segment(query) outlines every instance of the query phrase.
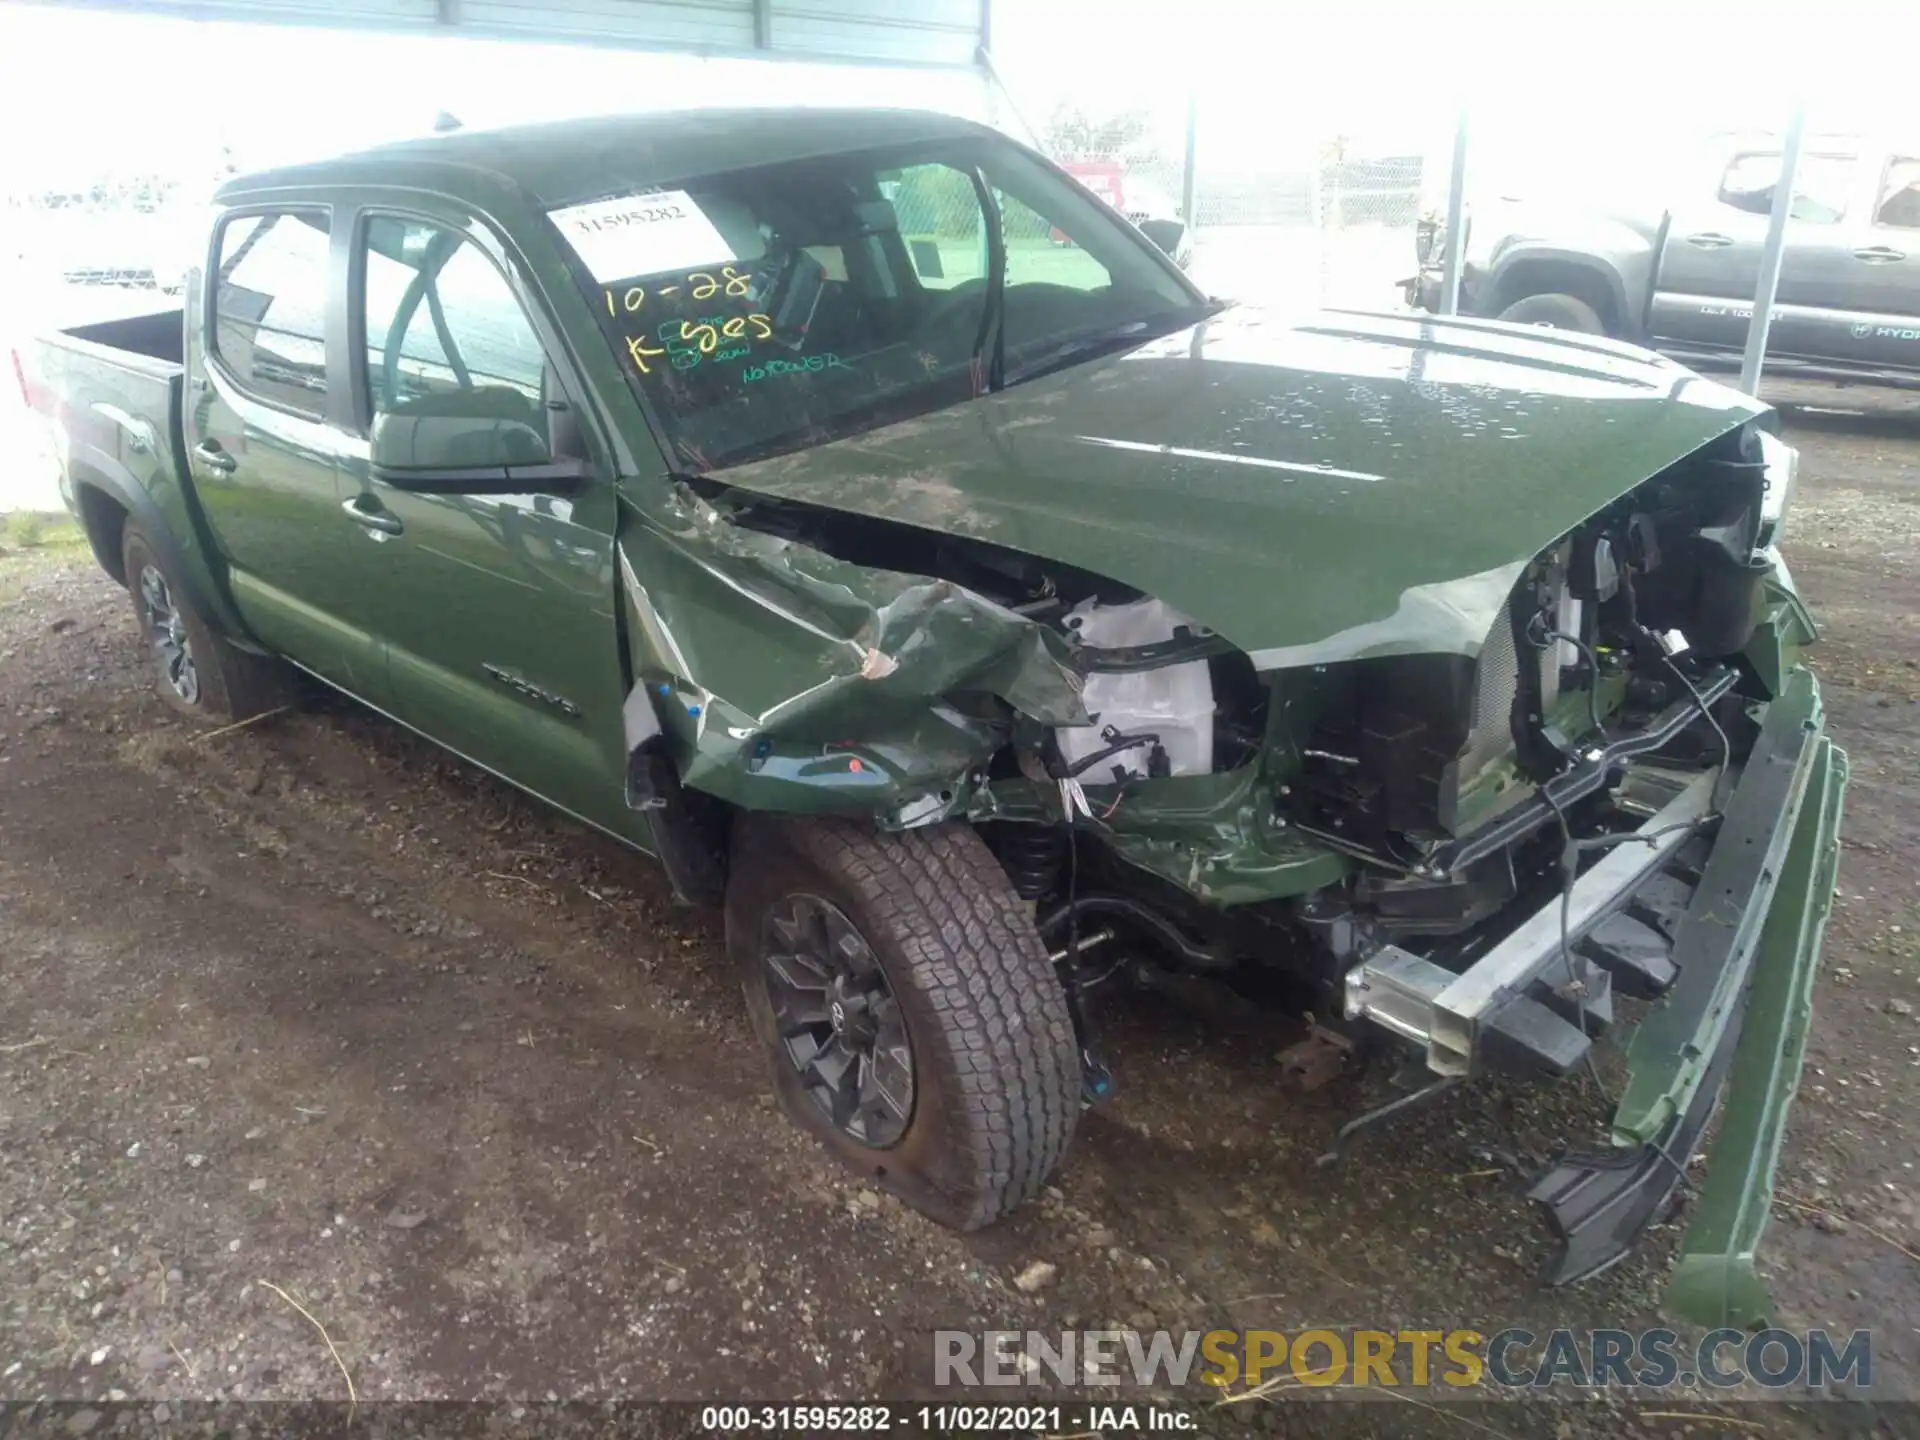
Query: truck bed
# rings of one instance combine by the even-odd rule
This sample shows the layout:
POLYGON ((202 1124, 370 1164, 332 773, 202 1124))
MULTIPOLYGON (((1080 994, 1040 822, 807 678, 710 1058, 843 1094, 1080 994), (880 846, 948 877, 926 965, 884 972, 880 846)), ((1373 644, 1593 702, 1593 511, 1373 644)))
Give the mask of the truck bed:
MULTIPOLYGON (((22 375, 30 404, 54 423, 65 459, 61 488, 67 506, 85 521, 83 487, 93 487, 132 515, 181 514, 190 503, 184 460, 181 411, 184 382, 184 311, 174 310, 90 323, 41 335, 23 358, 22 375)), ((118 574, 117 530, 99 559, 110 573, 118 574)))
POLYGON ((81 343, 71 347, 149 374, 180 374, 184 365, 184 316, 181 308, 108 320, 65 328, 48 337, 48 343, 58 345, 62 340, 81 343))

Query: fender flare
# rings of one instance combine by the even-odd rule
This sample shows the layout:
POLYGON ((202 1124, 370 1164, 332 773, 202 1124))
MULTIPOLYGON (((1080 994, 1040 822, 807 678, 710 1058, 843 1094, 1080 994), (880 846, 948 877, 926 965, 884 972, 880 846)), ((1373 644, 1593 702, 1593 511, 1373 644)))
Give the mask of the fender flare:
MULTIPOLYGON (((207 624, 224 639, 249 652, 263 653, 202 556, 190 555, 180 542, 175 528, 152 495, 118 460, 91 445, 76 442, 67 464, 68 481, 74 490, 74 511, 86 526, 78 491, 91 487, 121 507, 129 521, 137 524, 173 581, 207 624)), ((99 560, 98 541, 89 525, 88 538, 99 560)))
POLYGON ((1481 288, 1484 315, 1493 316, 1522 296, 1505 293, 1513 270, 1523 264, 1544 263, 1569 266, 1589 274, 1603 286, 1611 299, 1617 327, 1623 338, 1629 338, 1643 307, 1635 306, 1629 301, 1626 282, 1618 267, 1607 258, 1590 253, 1546 245, 1523 244, 1503 252, 1488 272, 1486 284, 1481 288))

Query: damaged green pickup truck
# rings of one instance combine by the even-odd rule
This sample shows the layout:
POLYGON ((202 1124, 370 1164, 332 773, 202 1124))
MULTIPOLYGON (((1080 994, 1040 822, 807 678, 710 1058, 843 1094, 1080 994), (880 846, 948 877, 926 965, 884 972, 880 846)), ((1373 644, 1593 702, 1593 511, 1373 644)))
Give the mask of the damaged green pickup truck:
POLYGON ((1121 957, 1270 994, 1287 986, 1316 1024, 1291 1063, 1315 1079, 1365 1041, 1402 1047, 1429 1075, 1396 1106, 1497 1070, 1561 1077, 1591 1065, 1619 994, 1637 1005, 1610 1149, 1566 1155, 1534 1188, 1561 1240, 1548 1277, 1572 1281, 1617 1260, 1668 1201, 1723 1094, 1727 1098, 1670 1299, 1693 1319, 1749 1324, 1767 1313, 1752 1261, 1802 1053, 1846 771, 1799 653, 1814 631, 1775 550, 1796 464, 1763 406, 1626 344, 1493 323, 1337 313, 1283 319, 1210 299, 1120 217, 1046 162, 990 130, 929 114, 814 111, 689 113, 437 137, 228 183, 184 312, 56 334, 24 359, 29 397, 57 420, 69 497, 106 569, 128 586, 171 701, 194 714, 244 715, 279 701, 290 662, 661 861, 683 898, 725 904, 728 941, 787 1111, 842 1157, 949 1225, 985 1225, 1037 1191, 1108 1081, 1080 996, 1121 957))

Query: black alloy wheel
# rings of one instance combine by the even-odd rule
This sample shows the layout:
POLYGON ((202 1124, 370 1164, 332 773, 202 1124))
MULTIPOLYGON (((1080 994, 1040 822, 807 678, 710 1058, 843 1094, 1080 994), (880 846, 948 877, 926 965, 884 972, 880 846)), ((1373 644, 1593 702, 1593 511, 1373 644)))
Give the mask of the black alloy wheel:
POLYGON ((248 718, 289 705, 294 697, 290 671, 283 661, 254 649, 243 650, 210 623, 197 605, 193 589, 137 522, 126 521, 119 538, 121 566, 143 641, 154 660, 160 696, 174 709, 198 721, 224 723, 248 718))
POLYGON ((856 1173, 941 1224, 968 1231, 992 1222, 1039 1192, 1068 1146, 1080 1109, 1080 1057, 1060 978, 1027 910, 992 851, 970 826, 954 822, 889 833, 848 819, 745 812, 733 817, 727 882, 726 937, 779 1104, 789 1118, 856 1173))
POLYGON ((915 1094, 913 1050, 902 1012, 873 950, 841 909, 819 896, 801 893, 786 896, 766 911, 762 937, 764 979, 780 1042, 810 1096, 834 1127, 864 1146, 882 1150, 899 1142, 912 1119, 915 1094))
POLYGON ((158 663, 162 681, 185 706, 197 706, 201 699, 200 680, 190 636, 165 576, 156 564, 149 563, 141 568, 136 580, 136 600, 145 631, 158 663))

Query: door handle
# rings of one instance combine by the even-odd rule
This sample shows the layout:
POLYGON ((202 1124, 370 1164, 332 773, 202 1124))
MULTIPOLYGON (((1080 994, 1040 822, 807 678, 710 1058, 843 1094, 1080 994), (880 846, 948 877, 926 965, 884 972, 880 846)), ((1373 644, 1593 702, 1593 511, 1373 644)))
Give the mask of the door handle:
POLYGON ((1900 261, 1906 258, 1906 253, 1884 246, 1870 246, 1857 249, 1853 252, 1856 258, 1868 263, 1887 263, 1900 261))
POLYGON ((222 447, 216 440, 206 439, 195 445, 193 455, 205 468, 220 474, 232 474, 237 468, 237 460, 222 447))
POLYGON ((1733 238, 1720 232, 1698 232, 1684 237, 1687 243, 1699 249, 1715 249, 1728 248, 1734 244, 1733 238))
POLYGON ((343 502, 342 509, 354 522, 379 535, 399 535, 404 529, 402 521, 391 512, 380 506, 378 501, 367 495, 360 495, 343 502))

